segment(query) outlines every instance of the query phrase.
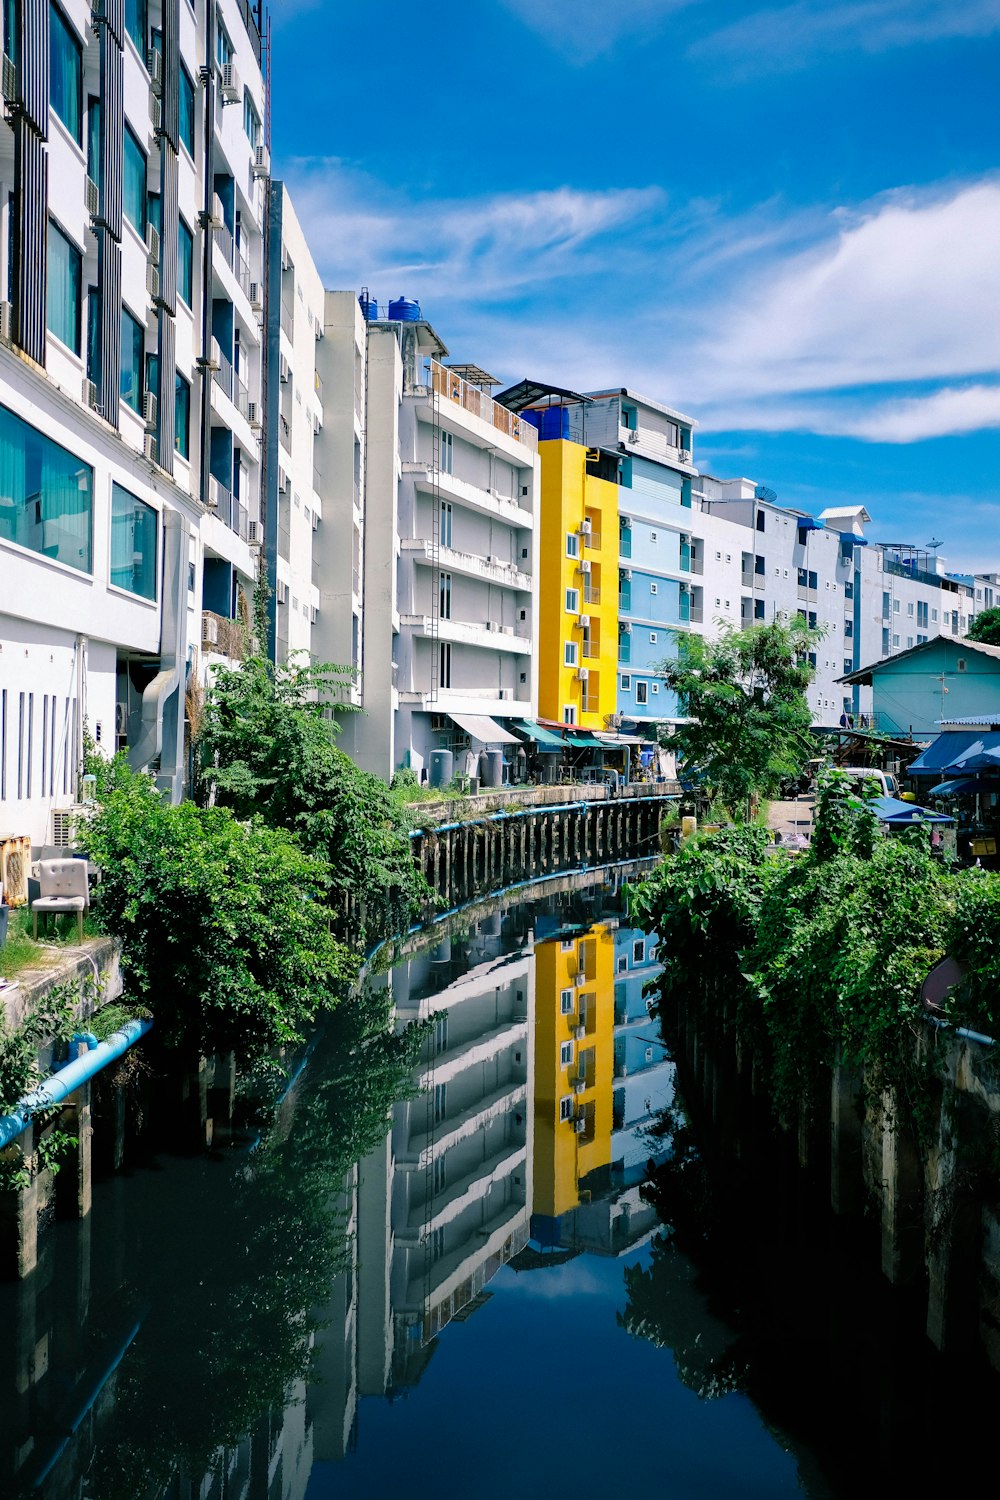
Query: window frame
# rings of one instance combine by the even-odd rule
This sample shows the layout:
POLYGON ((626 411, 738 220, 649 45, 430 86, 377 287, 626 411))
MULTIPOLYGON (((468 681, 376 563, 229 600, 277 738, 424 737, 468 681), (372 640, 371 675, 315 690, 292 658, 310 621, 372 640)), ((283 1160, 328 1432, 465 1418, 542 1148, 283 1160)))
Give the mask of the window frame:
POLYGON ((82 338, 83 266, 83 252, 50 214, 47 219, 46 253, 48 270, 51 270, 52 254, 51 235, 53 231, 75 260, 75 335, 72 343, 63 338, 60 330, 53 327, 50 317, 53 277, 48 273, 46 280, 46 331, 77 358, 83 357, 82 338))
POLYGON ((648 706, 649 688, 648 680, 638 679, 635 684, 635 700, 637 706, 648 706))
POLYGON ((148 154, 127 121, 124 126, 123 155, 122 211, 123 216, 145 244, 148 222, 148 154), (127 200, 128 194, 126 189, 127 177, 128 148, 130 141, 138 153, 142 161, 141 225, 137 225, 128 210, 127 200))
MULTIPOLYGON (((109 581, 112 587, 119 589, 133 596, 155 604, 158 600, 159 588, 160 537, 159 513, 156 508, 132 493, 116 481, 112 481, 111 492, 111 505, 108 549, 109 581), (152 518, 153 530, 152 593, 145 592, 142 588, 136 588, 115 578, 115 541, 116 501, 122 498, 126 499, 134 514, 140 508, 152 518)), ((133 582, 135 577, 135 565, 133 560, 132 570, 133 582)), ((135 551, 133 546, 132 553, 134 559, 135 551)), ((119 564, 119 574, 123 571, 119 564)))
POLYGON ((53 0, 49 0, 49 89, 48 106, 79 146, 83 147, 83 124, 84 106, 83 83, 84 76, 83 61, 83 48, 75 29, 65 12, 53 0), (66 40, 71 46, 75 54, 76 122, 66 118, 57 106, 53 97, 55 80, 63 75, 55 69, 56 52, 53 19, 61 26, 66 40))
POLYGON ((119 390, 120 400, 131 410, 141 416, 143 404, 145 373, 145 325, 138 319, 123 302, 121 323, 122 335, 122 355, 124 356, 126 319, 140 335, 137 386, 134 403, 124 392, 123 384, 126 367, 124 357, 121 359, 119 390))

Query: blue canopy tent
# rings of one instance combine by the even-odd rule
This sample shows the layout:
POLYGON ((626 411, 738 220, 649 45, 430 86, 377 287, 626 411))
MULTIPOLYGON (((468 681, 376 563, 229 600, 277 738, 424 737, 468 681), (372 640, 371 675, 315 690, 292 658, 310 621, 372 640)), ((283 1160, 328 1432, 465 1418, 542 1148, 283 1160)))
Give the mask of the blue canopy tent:
POLYGON ((947 823, 954 822, 954 818, 948 815, 936 812, 896 798, 885 796, 871 798, 867 804, 882 823, 896 827, 919 822, 932 823, 947 823))
POLYGON ((932 796, 956 796, 974 794, 985 790, 996 789, 999 784, 985 781, 973 776, 945 780, 930 789, 925 795, 932 796))
POLYGON ((980 739, 944 768, 946 773, 963 773, 987 770, 1000 770, 1000 745, 987 745, 980 739))

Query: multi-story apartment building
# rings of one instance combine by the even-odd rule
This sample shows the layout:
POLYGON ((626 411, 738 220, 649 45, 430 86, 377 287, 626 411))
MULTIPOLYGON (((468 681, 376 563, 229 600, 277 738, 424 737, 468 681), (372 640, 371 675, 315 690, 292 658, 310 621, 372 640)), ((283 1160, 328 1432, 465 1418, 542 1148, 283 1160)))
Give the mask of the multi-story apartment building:
MULTIPOLYGON (((305 663, 313 648, 313 632, 322 600, 314 576, 314 532, 322 521, 321 477, 317 462, 317 439, 324 422, 323 381, 319 369, 325 310, 324 288, 284 183, 272 179, 268 188, 265 417, 267 429, 263 540, 264 570, 268 583, 268 655, 282 665, 291 657, 305 663)), ((330 612, 339 613, 339 599, 329 599, 330 612)))
POLYGON ((247 5, 230 0, 193 9, 174 0, 26 2, 4 5, 4 118, 0 126, 0 426, 0 792, 7 825, 43 844, 59 836, 52 814, 76 802, 85 724, 102 747, 128 746, 133 763, 156 770, 160 784, 177 798, 184 781, 184 688, 201 646, 232 650, 231 626, 255 572, 248 538, 259 509, 259 443, 249 419, 259 398, 260 336, 251 291, 260 284, 264 106, 259 21, 247 5))
MULTIPOLYGON (((437 765, 494 779, 502 775, 499 751, 519 743, 504 723, 532 715, 537 698, 534 658, 537 434, 531 425, 490 399, 491 377, 474 365, 443 365, 448 350, 415 305, 400 298, 381 319, 374 304, 366 301, 367 323, 358 389, 363 392, 364 447, 359 451, 355 433, 343 423, 324 446, 324 463, 334 448, 333 466, 341 476, 361 457, 362 549, 359 554, 362 587, 360 714, 346 717, 341 744, 362 766, 388 777, 402 764, 419 773, 431 769, 434 750, 444 753, 437 765)), ((355 326, 344 316, 335 335, 354 358, 357 347, 355 326)), ((327 588, 320 564, 320 589, 327 588)))

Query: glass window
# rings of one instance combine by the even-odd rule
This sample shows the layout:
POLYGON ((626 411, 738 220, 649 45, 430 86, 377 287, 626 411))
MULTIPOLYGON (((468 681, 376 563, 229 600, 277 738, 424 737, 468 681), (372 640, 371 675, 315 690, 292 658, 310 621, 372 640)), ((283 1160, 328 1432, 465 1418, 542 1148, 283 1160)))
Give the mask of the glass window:
POLYGON ((453 435, 448 432, 441 432, 441 445, 440 466, 442 471, 448 474, 453 474, 453 456, 454 452, 453 435))
POLYGON ((101 100, 96 96, 90 96, 88 100, 87 119, 87 174, 100 188, 102 175, 101 168, 102 164, 100 146, 101 100))
POLYGON ((579 591, 574 588, 568 588, 565 593, 565 607, 568 612, 577 613, 579 609, 579 591))
POLYGON ((126 124, 124 142, 123 210, 126 216, 144 239, 146 231, 147 187, 147 173, 146 156, 130 128, 126 124))
POLYGON ((579 556, 579 540, 577 534, 569 531, 566 536, 566 557, 575 558, 579 556))
POLYGON ((448 548, 452 548, 453 524, 453 507, 451 502, 442 501, 440 509, 440 544, 448 548))
POLYGON ((111 583, 151 601, 156 599, 157 525, 157 512, 114 482, 112 488, 111 559, 111 583))
POLYGON ((48 226, 47 325, 50 332, 77 355, 81 354, 81 288, 82 258, 81 253, 62 232, 51 219, 48 226))
POLYGON ((4 408, 0 406, 0 537, 85 572, 91 571, 91 524, 94 471, 73 455, 4 408))
POLYGON ((194 155, 195 113, 195 92, 193 82, 182 65, 180 71, 179 98, 179 140, 193 158, 194 155))
POLYGON ((175 385, 175 449, 185 460, 190 458, 190 383, 177 371, 175 385))
POLYGON ((560 1061, 562 1066, 566 1067, 572 1064, 574 1052, 574 1044, 571 1040, 561 1043, 560 1050, 560 1061))
POLYGON ((648 685, 645 681, 638 681, 635 686, 636 692, 636 704, 643 705, 647 703, 648 685))
POLYGON ((120 397, 136 412, 141 412, 144 353, 144 327, 123 307, 122 311, 120 397))
POLYGON ((572 989, 562 989, 560 997, 560 1008, 562 1014, 571 1014, 574 1010, 574 993, 572 989))
POLYGON ((567 1121, 573 1118, 573 1096, 565 1096, 560 1099, 560 1121, 567 1121))
POLYGON ((55 5, 50 5, 50 103, 53 110, 70 131, 76 141, 82 145, 82 53, 80 45, 68 23, 55 5))
POLYGON ((216 14, 216 53, 219 66, 223 67, 232 61, 233 55, 233 46, 217 9, 216 14))
POLYGON ((189 308, 193 307, 193 233, 180 218, 178 224, 178 293, 189 308))
POLYGON ((574 642, 564 642, 564 664, 571 667, 577 665, 577 644, 574 642))
POLYGON ((260 119, 249 89, 244 89, 244 129, 252 148, 256 150, 260 137, 260 119))
POLYGON ((146 60, 147 32, 147 9, 146 0, 125 0, 125 23, 127 32, 139 52, 144 64, 146 60))

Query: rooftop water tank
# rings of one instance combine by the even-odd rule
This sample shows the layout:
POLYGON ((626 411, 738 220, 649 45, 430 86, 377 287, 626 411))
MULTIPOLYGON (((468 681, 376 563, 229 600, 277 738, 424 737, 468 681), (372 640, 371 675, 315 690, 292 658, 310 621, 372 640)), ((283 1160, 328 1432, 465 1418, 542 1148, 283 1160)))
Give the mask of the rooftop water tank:
POLYGON ((418 302, 404 297, 400 297, 389 301, 388 308, 388 317, 390 321, 416 322, 421 320, 421 310, 418 302))
POLYGON ((363 294, 359 296, 359 302, 364 320, 378 320, 378 302, 363 294))

